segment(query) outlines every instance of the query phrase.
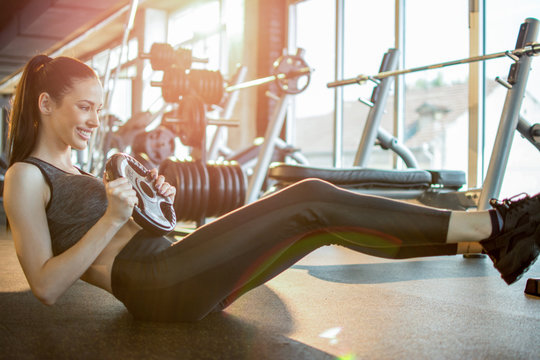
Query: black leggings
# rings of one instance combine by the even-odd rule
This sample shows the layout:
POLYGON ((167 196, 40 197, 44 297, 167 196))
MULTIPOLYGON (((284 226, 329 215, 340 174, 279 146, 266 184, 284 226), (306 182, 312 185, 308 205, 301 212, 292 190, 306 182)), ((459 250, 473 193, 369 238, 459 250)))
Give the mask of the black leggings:
POLYGON ((137 319, 159 321, 192 321, 200 319, 213 310, 223 309, 244 293, 276 276, 312 251, 324 245, 336 244, 371 255, 393 259, 414 257, 456 254, 457 244, 446 244, 450 212, 347 191, 320 180, 308 179, 291 186, 268 197, 234 211, 198 229, 178 242, 172 243, 164 237, 156 237, 145 231, 139 232, 116 257, 112 271, 112 292, 137 319))

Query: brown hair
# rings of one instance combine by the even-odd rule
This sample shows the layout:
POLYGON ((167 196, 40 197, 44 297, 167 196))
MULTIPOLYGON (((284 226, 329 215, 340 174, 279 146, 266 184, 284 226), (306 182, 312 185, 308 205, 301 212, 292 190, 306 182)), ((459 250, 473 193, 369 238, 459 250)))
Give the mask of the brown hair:
POLYGON ((35 147, 40 120, 40 114, 38 104, 39 95, 45 91, 56 102, 60 104, 64 96, 72 87, 75 80, 90 78, 97 78, 96 73, 90 67, 76 59, 68 57, 51 58, 45 55, 36 55, 26 64, 17 87, 9 118, 8 148, 9 166, 28 157, 35 147))

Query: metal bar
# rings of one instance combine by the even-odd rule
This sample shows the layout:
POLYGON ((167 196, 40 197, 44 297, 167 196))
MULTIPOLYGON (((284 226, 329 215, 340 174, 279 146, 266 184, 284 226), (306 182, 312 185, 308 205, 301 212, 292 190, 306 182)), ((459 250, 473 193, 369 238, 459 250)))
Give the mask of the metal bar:
MULTIPOLYGON (((382 80, 378 86, 374 88, 373 93, 374 95, 372 101, 375 105, 370 110, 367 117, 358 149, 354 161, 354 166, 366 167, 373 147, 385 108, 391 87, 395 79, 391 77, 382 80)), ((385 71, 394 69, 397 67, 399 55, 399 51, 395 49, 390 49, 383 58, 381 66, 381 70, 385 71)))
MULTIPOLYGON (((334 115, 334 127, 333 150, 333 167, 338 168, 342 166, 343 152, 343 90, 339 88, 334 91, 334 104, 335 108, 334 115)), ((343 78, 344 70, 344 0, 336 0, 336 12, 335 57, 335 79, 343 78)))
POLYGON ((256 86, 271 82, 276 80, 296 77, 301 76, 305 74, 309 74, 312 70, 308 67, 304 67, 296 71, 293 71, 287 74, 283 73, 272 75, 265 77, 252 80, 237 84, 226 87, 225 90, 227 92, 231 92, 242 89, 256 86))
MULTIPOLYGON (((499 195, 511 148, 513 138, 517 127, 520 110, 526 87, 532 59, 530 56, 522 56, 517 63, 513 64, 518 66, 516 77, 516 81, 512 88, 508 90, 497 133, 486 176, 478 204, 478 210, 484 210, 490 208, 489 203, 489 199, 498 197, 499 195)), ((535 19, 529 18, 525 20, 529 27, 526 33, 525 43, 531 43, 536 39, 538 32, 538 27, 539 21, 535 19)))
POLYGON ((382 128, 378 129, 377 137, 378 141, 387 148, 391 150, 403 160, 408 168, 418 168, 419 166, 417 161, 414 155, 408 147, 407 147, 385 130, 382 128))
POLYGON ((434 64, 407 69, 383 72, 371 76, 365 75, 359 75, 354 78, 346 79, 327 83, 328 88, 336 87, 354 84, 361 84, 370 79, 370 78, 381 79, 393 76, 440 68, 450 66, 494 59, 506 56, 515 56, 522 57, 523 55, 532 56, 540 53, 540 43, 531 43, 530 45, 510 51, 506 51, 480 56, 475 56, 467 58, 434 64))
POLYGON ((531 131, 532 125, 521 115, 520 114, 517 129, 523 137, 527 140, 540 151, 540 143, 534 139, 533 134, 531 134, 531 131))
MULTIPOLYGON (((482 142, 483 136, 482 121, 484 109, 482 99, 484 99, 483 88, 483 75, 481 71, 480 65, 485 65, 485 63, 474 62, 469 64, 468 99, 469 108, 468 109, 468 163, 467 182, 468 188, 476 188, 481 182, 482 170, 480 158, 484 156, 482 152, 483 146, 482 142)), ((470 0, 469 5, 469 55, 474 56, 482 55, 483 45, 483 24, 482 19, 483 7, 480 0, 470 0)))
POLYGON ((235 120, 220 118, 215 119, 211 118, 207 118, 207 124, 209 125, 213 125, 221 127, 239 127, 241 123, 237 120, 235 120))
MULTIPOLYGON (((399 141, 403 140, 405 117, 405 76, 395 76, 394 93, 393 122, 393 136, 399 141)), ((405 7, 406 0, 395 0, 395 43, 394 48, 399 50, 398 64, 397 68, 405 68, 405 53, 406 49, 405 42, 405 18, 405 7)), ((392 158, 392 168, 397 169, 402 168, 402 164, 401 157, 394 155, 392 158)))
POLYGON ((277 103, 272 117, 268 126, 264 137, 264 141, 260 149, 255 168, 248 184, 248 188, 246 196, 246 204, 252 203, 258 199, 262 188, 263 183, 266 177, 268 168, 270 164, 275 147, 276 140, 278 137, 284 122, 287 109, 288 102, 290 95, 282 95, 277 103))
MULTIPOLYGON (((209 160, 214 160, 218 157, 219 149, 222 145, 222 140, 225 135, 225 127, 218 127, 215 132, 210 143, 209 148, 207 154, 209 160)), ((239 93, 237 92, 232 92, 228 97, 221 113, 222 118, 226 119, 230 119, 233 113, 233 111, 238 101, 239 93)), ((233 84, 239 83, 243 81, 247 73, 247 66, 243 65, 238 68, 233 78, 233 84)))

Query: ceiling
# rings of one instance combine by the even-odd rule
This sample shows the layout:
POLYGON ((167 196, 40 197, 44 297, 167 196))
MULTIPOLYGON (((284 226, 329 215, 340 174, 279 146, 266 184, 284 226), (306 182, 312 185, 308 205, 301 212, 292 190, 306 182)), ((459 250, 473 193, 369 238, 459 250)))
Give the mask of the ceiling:
MULTIPOLYGON (((66 55, 82 58, 87 54, 122 38, 131 0, 91 0, 87 1, 73 0, 0 0, 0 68, 0 93, 7 94, 12 93, 20 72, 25 63, 33 56, 40 53, 44 53, 51 56, 66 55)), ((182 0, 139 0, 139 8, 150 7, 170 11, 187 5, 190 1, 182 0)))

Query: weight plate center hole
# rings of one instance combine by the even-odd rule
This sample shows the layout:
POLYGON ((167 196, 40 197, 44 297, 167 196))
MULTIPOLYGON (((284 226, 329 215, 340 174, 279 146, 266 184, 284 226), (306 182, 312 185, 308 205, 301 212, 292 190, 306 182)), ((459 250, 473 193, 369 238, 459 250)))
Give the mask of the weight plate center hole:
POLYGON ((141 189, 148 198, 153 198, 154 196, 154 192, 150 186, 148 184, 144 182, 140 182, 140 184, 139 185, 141 189))

